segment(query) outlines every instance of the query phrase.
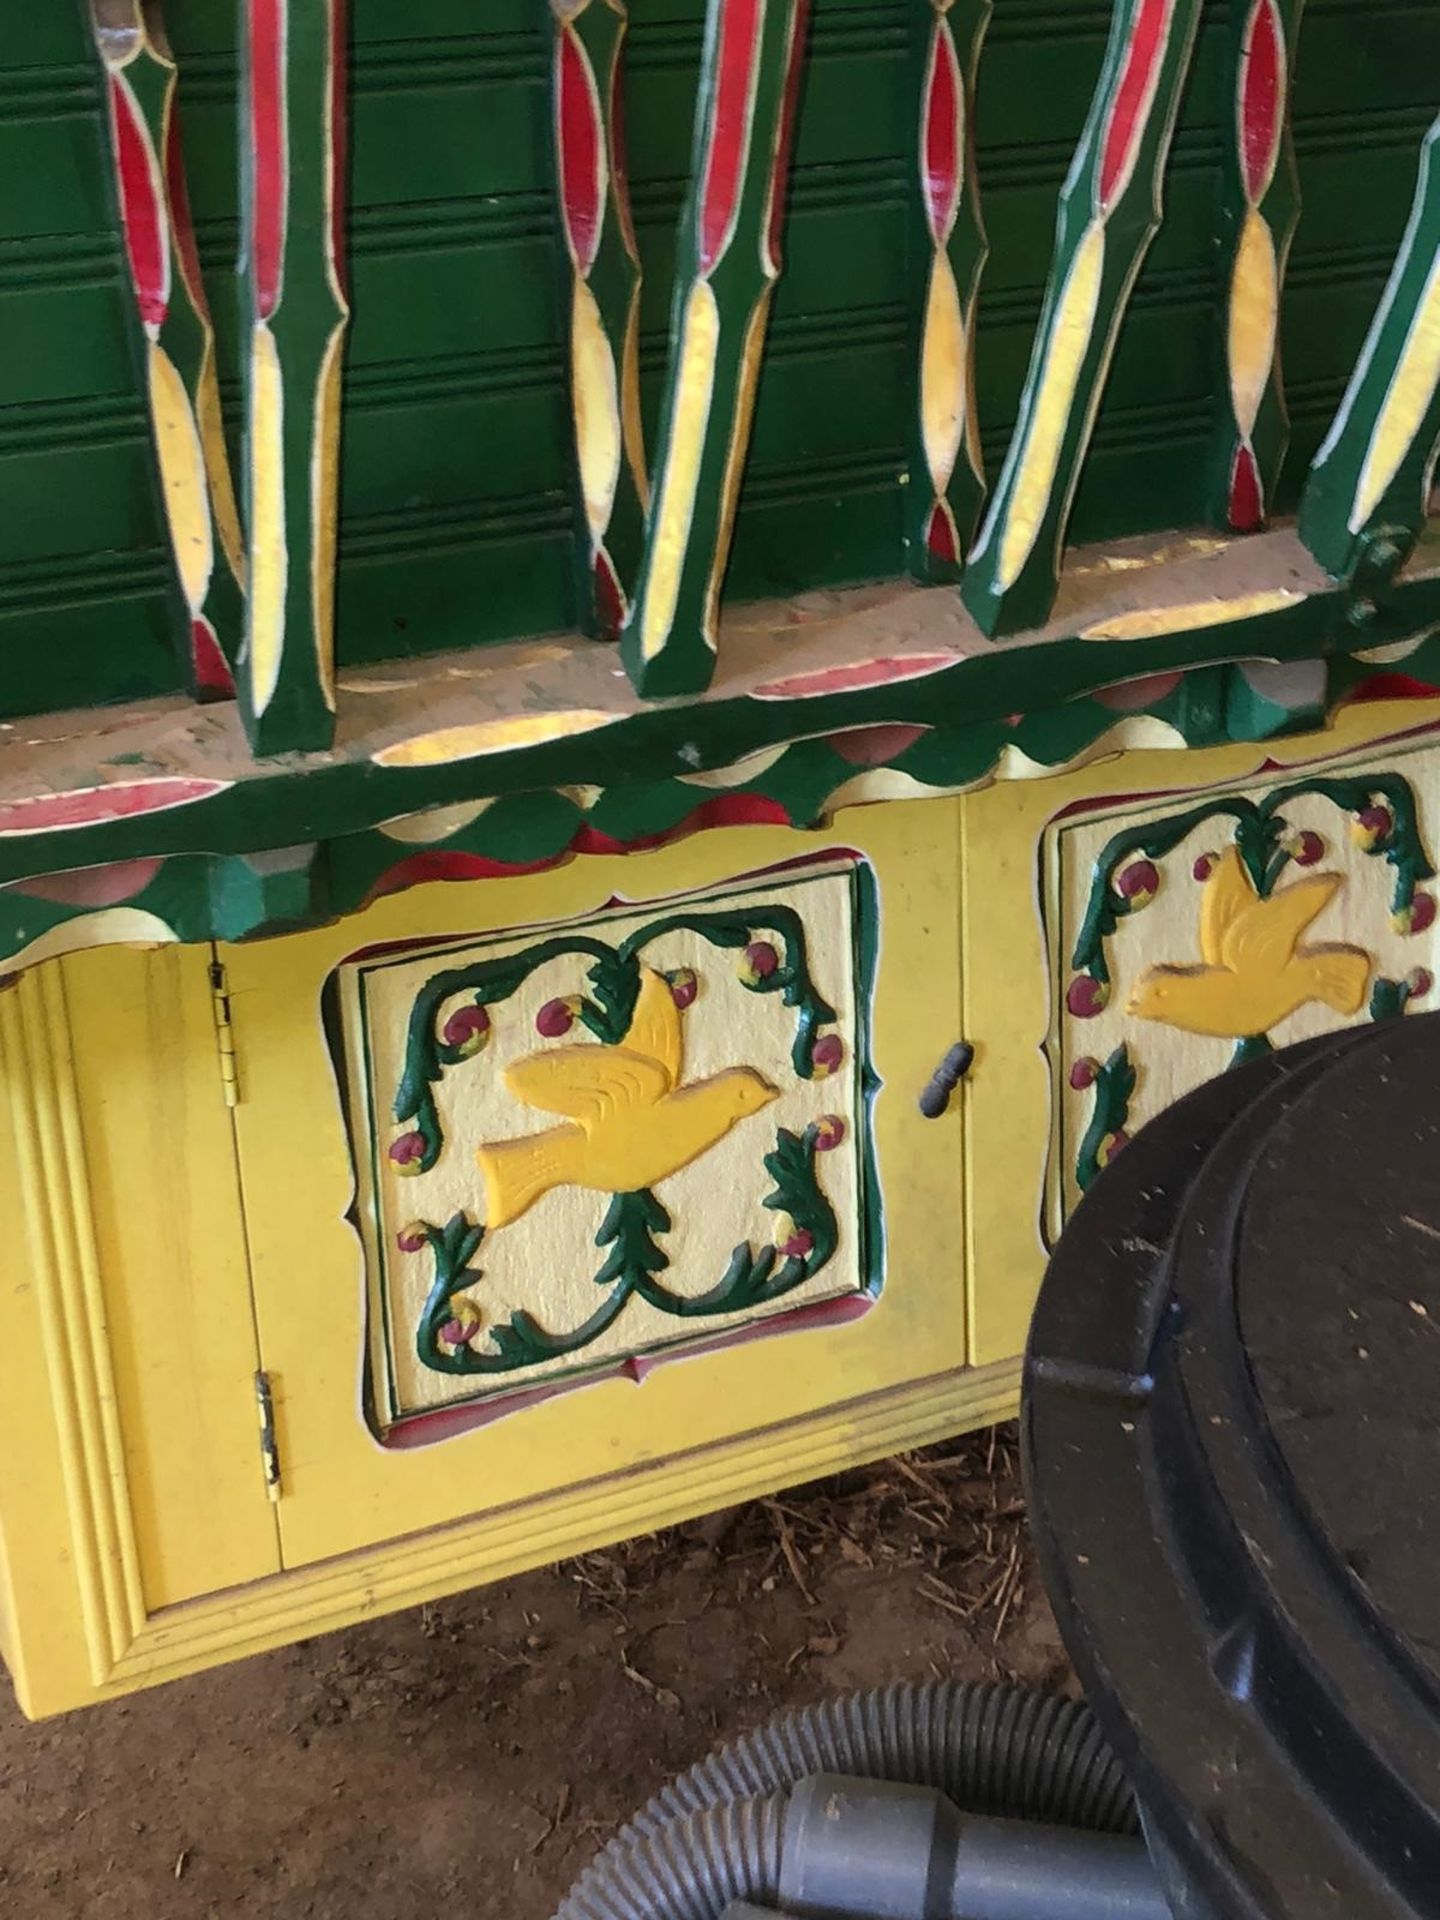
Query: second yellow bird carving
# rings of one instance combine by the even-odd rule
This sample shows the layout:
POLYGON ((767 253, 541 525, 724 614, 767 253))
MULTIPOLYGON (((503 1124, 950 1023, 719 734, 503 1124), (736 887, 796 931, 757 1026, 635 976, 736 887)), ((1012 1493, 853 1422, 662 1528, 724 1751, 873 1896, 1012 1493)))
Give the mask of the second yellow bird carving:
POLYGON ((476 1151, 486 1195, 486 1224, 492 1231, 519 1219, 544 1193, 568 1183, 612 1194, 648 1188, 700 1157, 742 1119, 775 1100, 778 1090, 757 1071, 740 1066, 683 1086, 681 1017, 664 976, 644 966, 635 1011, 622 1046, 587 1044, 548 1048, 514 1061, 502 1072, 505 1085, 522 1103, 562 1117, 565 1123, 523 1138, 484 1145, 476 1151))
POLYGON ((1371 972, 1371 958, 1361 950, 1338 944, 1301 945, 1302 936, 1344 883, 1337 873, 1310 874, 1264 899, 1259 897, 1237 849, 1225 850, 1203 886, 1199 936, 1202 966, 1153 966, 1135 984, 1126 1007, 1129 1014, 1201 1035, 1239 1039, 1265 1034, 1302 1006, 1318 1000, 1346 1017, 1360 1012, 1371 972))

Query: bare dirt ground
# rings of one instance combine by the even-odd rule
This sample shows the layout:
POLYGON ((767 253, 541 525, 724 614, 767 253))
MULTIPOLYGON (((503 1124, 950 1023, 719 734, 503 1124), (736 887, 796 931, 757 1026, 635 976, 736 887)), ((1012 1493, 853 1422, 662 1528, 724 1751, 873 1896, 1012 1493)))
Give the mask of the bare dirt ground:
POLYGON ((777 1709, 831 1692, 904 1678, 1009 1676, 1067 1688, 1069 1671, 1030 1560, 1011 1430, 1003 1429, 803 1488, 645 1539, 83 1713, 29 1727, 6 1698, 0 1706, 0 1913, 13 1920, 190 1920, 240 1913, 258 1920, 544 1920, 597 1847, 665 1778, 777 1709))

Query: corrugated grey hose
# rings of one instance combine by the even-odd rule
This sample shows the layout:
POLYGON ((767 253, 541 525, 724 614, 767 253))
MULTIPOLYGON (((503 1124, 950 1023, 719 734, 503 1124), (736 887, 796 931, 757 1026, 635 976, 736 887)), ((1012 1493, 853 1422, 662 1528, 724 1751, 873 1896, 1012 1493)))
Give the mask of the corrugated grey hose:
POLYGON ((716 1751, 666 1787, 610 1842, 560 1905, 553 1920, 717 1920, 735 1899, 772 1900, 777 1896, 781 1839, 788 1789, 817 1772, 932 1787, 966 1813, 1036 1821, 1109 1834, 1135 1834, 1139 1823, 1130 1787, 1086 1705, 1014 1687, 933 1682, 843 1696, 778 1718, 716 1751))

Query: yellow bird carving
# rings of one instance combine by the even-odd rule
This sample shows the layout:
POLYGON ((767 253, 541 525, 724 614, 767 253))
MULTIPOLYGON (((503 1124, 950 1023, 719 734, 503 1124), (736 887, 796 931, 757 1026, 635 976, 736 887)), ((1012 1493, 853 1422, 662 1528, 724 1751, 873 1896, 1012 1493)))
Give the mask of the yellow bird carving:
POLYGON ((1236 848, 1224 851, 1204 885, 1198 935, 1203 965, 1196 967, 1162 965, 1151 968, 1134 986, 1126 1008, 1129 1014, 1201 1035, 1239 1039, 1265 1034, 1302 1006, 1317 1000, 1349 1017, 1363 1006, 1371 968, 1369 955, 1341 944, 1300 945, 1302 936, 1344 883, 1337 873, 1310 874, 1264 899, 1259 897, 1236 848))
POLYGON ((681 1017, 663 975, 644 967, 635 1010, 622 1046, 583 1044, 545 1049, 510 1063, 501 1076, 508 1090, 522 1103, 563 1118, 564 1124, 521 1138, 480 1146, 476 1155, 484 1183, 487 1226, 493 1231, 518 1219, 546 1192, 568 1183, 612 1194, 651 1187, 705 1153, 741 1120, 775 1100, 778 1090, 753 1068, 737 1067, 683 1086, 681 1017))

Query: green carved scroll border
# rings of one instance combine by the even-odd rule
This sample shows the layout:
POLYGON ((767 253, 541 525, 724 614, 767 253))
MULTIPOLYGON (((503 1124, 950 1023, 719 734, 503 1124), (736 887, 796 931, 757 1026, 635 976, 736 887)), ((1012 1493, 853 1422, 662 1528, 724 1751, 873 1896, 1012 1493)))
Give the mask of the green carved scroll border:
MULTIPOLYGON (((437 1342, 454 1294, 465 1286, 485 1231, 461 1212, 441 1226, 423 1226, 435 1273, 415 1331, 416 1354, 431 1371, 475 1377, 490 1384, 447 1408, 496 1398, 502 1382, 518 1396, 533 1383, 506 1379, 523 1368, 584 1351, 637 1296, 681 1323, 699 1316, 736 1315, 780 1301, 827 1265, 839 1243, 839 1223, 814 1174, 815 1154, 824 1148, 815 1124, 801 1135, 782 1128, 762 1162, 775 1185, 760 1203, 772 1212, 784 1211, 812 1244, 798 1255, 739 1243, 717 1285, 688 1300, 652 1278, 669 1261, 646 1270, 637 1258, 641 1236, 665 1232, 670 1216, 652 1193, 615 1195, 597 1234, 596 1245, 611 1247, 595 1279, 612 1290, 578 1330, 555 1336, 522 1311, 489 1332, 501 1350, 495 1355, 444 1355, 437 1342)), ((871 1118, 880 1083, 871 1062, 874 982, 878 963, 878 897, 873 871, 861 860, 848 868, 852 899, 857 1149, 859 1173, 862 1294, 877 1300, 882 1289, 883 1213, 871 1118)), ((542 944, 594 955, 597 966, 611 960, 601 993, 576 1016, 605 1044, 623 1036, 634 1002, 615 998, 613 964, 625 947, 635 956, 660 933, 707 918, 735 921, 739 907, 713 913, 678 911, 651 922, 615 947, 579 933, 542 944)), ((834 1012, 809 979, 802 927, 795 916, 801 946, 788 947, 780 968, 749 990, 775 993, 798 1014, 791 1055, 798 1074, 808 1079, 810 1037, 834 1012)), ((352 1154, 370 1153, 373 1190, 379 1191, 379 1130, 358 1139, 344 1093, 346 1052, 340 1017, 338 967, 322 990, 321 1011, 352 1154)), ((425 1419, 432 1409, 399 1409, 391 1379, 382 1412, 373 1348, 367 1335, 362 1401, 367 1424, 383 1444, 388 1430, 425 1419)), ((376 1222, 381 1282, 365 1289, 371 1312, 379 1311, 387 1357, 395 1351, 389 1289, 383 1283, 388 1250, 376 1222)), ((616 1363, 609 1357, 546 1376, 540 1384, 567 1388, 599 1375, 616 1363)), ((459 1062, 434 1034, 435 1015, 456 987, 430 1001, 428 1016, 437 1072, 459 1062)), ((637 1359, 691 1347, 693 1337, 681 1332, 624 1356, 637 1359)), ((758 905, 747 924, 773 933, 794 910, 758 905)), ((418 1047, 412 1064, 419 1084, 431 1061, 418 1047)), ((370 1058, 367 1009, 361 994, 365 1064, 370 1058)), ((361 1242, 358 1193, 348 1217, 361 1242)), ((366 1071, 366 1105, 377 1110, 366 1071)))

